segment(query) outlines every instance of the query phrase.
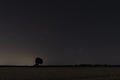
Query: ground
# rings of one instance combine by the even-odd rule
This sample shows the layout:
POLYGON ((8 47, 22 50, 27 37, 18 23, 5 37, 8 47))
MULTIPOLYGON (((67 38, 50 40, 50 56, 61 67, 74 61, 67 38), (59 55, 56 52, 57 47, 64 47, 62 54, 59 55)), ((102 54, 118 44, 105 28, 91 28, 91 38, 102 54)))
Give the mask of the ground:
POLYGON ((120 67, 0 67, 0 80, 120 80, 120 67))

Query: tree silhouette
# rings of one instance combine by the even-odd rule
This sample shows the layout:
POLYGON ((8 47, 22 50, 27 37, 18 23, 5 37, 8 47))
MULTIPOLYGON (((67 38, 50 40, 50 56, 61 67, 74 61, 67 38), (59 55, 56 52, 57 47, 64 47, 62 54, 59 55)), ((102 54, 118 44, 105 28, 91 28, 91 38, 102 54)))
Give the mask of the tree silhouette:
POLYGON ((43 59, 39 57, 38 56, 35 60, 35 66, 40 66, 38 65, 43 64, 43 59))

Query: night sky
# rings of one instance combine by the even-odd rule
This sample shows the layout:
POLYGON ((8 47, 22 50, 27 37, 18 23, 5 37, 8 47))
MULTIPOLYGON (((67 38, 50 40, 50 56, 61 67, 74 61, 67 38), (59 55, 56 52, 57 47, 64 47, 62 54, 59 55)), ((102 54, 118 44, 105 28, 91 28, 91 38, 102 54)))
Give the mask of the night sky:
POLYGON ((112 0, 106 1, 108 0, 90 0, 66 1, 58 0, 54 1, 38 0, 4 0, 5 1, 0 1, 0 65, 33 65, 35 57, 39 57, 43 58, 45 66, 46 65, 66 65, 71 64, 69 65, 80 64, 120 64, 120 13, 120 9, 119 2, 116 2, 112 0))

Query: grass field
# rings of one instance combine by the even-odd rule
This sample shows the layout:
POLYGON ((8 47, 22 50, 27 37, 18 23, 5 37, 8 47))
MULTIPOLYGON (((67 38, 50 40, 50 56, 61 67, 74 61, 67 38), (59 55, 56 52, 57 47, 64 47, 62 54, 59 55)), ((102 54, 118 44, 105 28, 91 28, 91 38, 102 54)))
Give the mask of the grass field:
POLYGON ((120 67, 0 67, 0 80, 120 80, 120 67))

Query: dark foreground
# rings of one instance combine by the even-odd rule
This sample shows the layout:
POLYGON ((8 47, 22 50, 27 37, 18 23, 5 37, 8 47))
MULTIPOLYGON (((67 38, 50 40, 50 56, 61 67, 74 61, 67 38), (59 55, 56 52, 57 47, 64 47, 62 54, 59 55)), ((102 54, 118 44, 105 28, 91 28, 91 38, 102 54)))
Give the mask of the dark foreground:
POLYGON ((120 67, 98 67, 100 66, 94 67, 82 67, 84 66, 80 67, 66 66, 43 66, 37 67, 23 66, 19 67, 21 66, 0 66, 0 80, 120 80, 120 67))

